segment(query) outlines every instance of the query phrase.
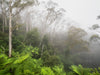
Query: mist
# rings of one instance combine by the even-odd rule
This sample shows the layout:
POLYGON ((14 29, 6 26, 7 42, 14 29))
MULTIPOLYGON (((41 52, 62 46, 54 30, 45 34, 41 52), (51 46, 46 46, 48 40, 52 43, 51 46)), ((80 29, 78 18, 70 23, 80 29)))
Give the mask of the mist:
POLYGON ((30 1, 24 0, 17 0, 19 1, 13 0, 4 0, 0 1, 0 53, 0 74, 3 75, 9 74, 10 75, 62 75, 97 75, 98 71, 98 75, 100 74, 99 70, 100 64, 100 59, 99 61, 100 53, 100 5, 100 1, 98 0, 80 0, 74 1, 70 0, 61 0, 63 1, 57 0, 28 0, 30 1), (83 73, 80 72, 82 71, 83 73))

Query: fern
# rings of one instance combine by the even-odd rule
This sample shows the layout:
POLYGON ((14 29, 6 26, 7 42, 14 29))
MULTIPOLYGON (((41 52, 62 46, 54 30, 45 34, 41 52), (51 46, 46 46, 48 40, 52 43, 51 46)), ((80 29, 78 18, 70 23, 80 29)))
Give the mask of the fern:
POLYGON ((50 67, 45 67, 41 68, 41 75, 49 75, 47 74, 51 75, 55 75, 53 71, 52 71, 50 67))
POLYGON ((97 68, 93 69, 92 68, 92 73, 89 75, 100 75, 100 68, 96 69, 97 68))
POLYGON ((55 74, 56 75, 66 75, 66 74, 63 70, 63 66, 61 65, 59 66, 55 66, 52 68, 55 74))
POLYGON ((79 66, 73 65, 72 64, 71 69, 75 74, 80 75, 89 75, 89 74, 91 70, 92 69, 87 68, 83 68, 82 65, 77 65, 79 66))
POLYGON ((0 75, 66 75, 64 71, 63 70, 63 66, 61 65, 62 66, 58 66, 52 67, 54 66, 50 67, 45 67, 43 64, 43 62, 41 58, 37 59, 36 59, 32 57, 32 53, 37 54, 38 56, 38 51, 39 49, 38 48, 34 48, 30 46, 30 47, 25 48, 25 51, 21 52, 22 53, 16 52, 13 51, 13 57, 12 58, 8 58, 8 56, 4 54, 0 54, 0 75))
POLYGON ((29 57, 29 54, 26 55, 21 57, 19 57, 14 63, 14 64, 21 63, 22 62, 29 57))

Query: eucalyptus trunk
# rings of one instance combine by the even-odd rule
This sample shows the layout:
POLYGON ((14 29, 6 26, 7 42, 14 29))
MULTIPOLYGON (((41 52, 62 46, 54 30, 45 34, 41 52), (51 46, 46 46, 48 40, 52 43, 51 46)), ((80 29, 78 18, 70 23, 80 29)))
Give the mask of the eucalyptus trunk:
POLYGON ((12 0, 10 0, 10 1, 9 5, 10 3, 9 8, 10 12, 9 13, 9 57, 11 57, 12 47, 12 7, 11 6, 12 0))
POLYGON ((3 19, 2 30, 4 33, 4 7, 3 2, 4 4, 3 0, 2 1, 2 17, 3 19))

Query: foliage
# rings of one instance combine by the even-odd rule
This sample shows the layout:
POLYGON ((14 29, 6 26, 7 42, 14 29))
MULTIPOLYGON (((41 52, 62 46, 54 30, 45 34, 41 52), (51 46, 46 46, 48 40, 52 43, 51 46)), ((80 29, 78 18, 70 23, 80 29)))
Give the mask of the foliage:
POLYGON ((43 54, 42 58, 43 62, 44 65, 47 66, 53 66, 61 64, 60 60, 58 56, 53 54, 49 51, 45 51, 43 54))
POLYGON ((92 69, 92 73, 89 75, 100 75, 100 66, 97 70, 97 68, 92 69))
POLYGON ((73 65, 70 67, 71 71, 67 72, 67 74, 65 75, 100 75, 100 68, 96 69, 95 67, 95 69, 89 68, 83 68, 83 66, 81 65, 75 66, 77 65, 73 65))
POLYGON ((93 30, 95 30, 99 28, 100 28, 100 26, 98 24, 94 24, 92 27, 93 30))
POLYGON ((7 51, 8 47, 8 35, 3 33, 4 32, 0 32, 0 49, 4 50, 3 51, 3 52, 7 51))
POLYGON ((90 69, 88 68, 84 68, 80 65, 77 66, 73 65, 72 64, 71 68, 73 71, 75 73, 79 75, 89 75, 90 69))
POLYGON ((84 38, 87 34, 86 31, 83 30, 83 29, 75 27, 73 27, 73 26, 69 28, 67 40, 67 46, 68 50, 73 51, 71 52, 78 53, 76 52, 81 51, 88 50, 88 42, 83 39, 83 36, 84 38))
POLYGON ((33 30, 28 32, 26 35, 25 42, 27 45, 31 45, 31 46, 35 47, 39 46, 40 38, 40 36, 38 30, 36 28, 34 29, 33 30))
MULTIPOLYGON (((46 10, 42 10, 42 12, 38 12, 38 6, 35 10, 34 8, 34 12, 35 13, 37 14, 31 14, 33 13, 33 11, 31 11, 25 12, 27 11, 21 12, 24 8, 36 3, 38 1, 34 0, 16 0, 12 1, 12 31, 13 31, 12 38, 12 45, 13 47, 12 52, 12 56, 10 59, 8 56, 8 44, 9 46, 8 39, 9 41, 8 36, 9 24, 8 26, 9 17, 8 12, 9 8, 8 3, 5 3, 6 1, 8 2, 8 0, 1 0, 4 1, 5 6, 4 4, 3 7, 5 7, 5 10, 0 9, 4 13, 0 13, 0 75, 66 75, 67 72, 67 75, 100 75, 100 68, 97 69, 85 68, 84 69, 82 65, 77 66, 75 65, 71 65, 71 64, 75 63, 72 61, 73 57, 76 58, 76 56, 72 53, 72 55, 70 55, 71 52, 76 52, 77 54, 79 50, 80 51, 88 50, 88 42, 82 39, 87 34, 83 29, 74 27, 70 27, 68 31, 67 41, 65 41, 59 44, 60 41, 58 40, 57 39, 58 38, 56 35, 55 40, 53 40, 54 43, 56 39, 58 41, 57 42, 58 46, 54 44, 51 45, 50 40, 52 38, 48 38, 48 35, 46 35, 48 27, 54 23, 54 24, 58 23, 57 21, 61 22, 60 21, 65 12, 63 9, 57 8, 55 7, 58 7, 56 3, 51 2, 53 1, 46 2, 48 3, 43 2, 44 5, 46 10), (40 33, 42 33, 41 36, 37 28, 30 28, 37 25, 40 25, 41 27, 43 32, 40 33), (21 15, 18 13, 25 14, 26 16, 26 21, 25 18, 22 18, 23 15, 21 15), (32 26, 31 24, 32 24, 31 22, 34 18, 34 24, 36 24, 32 26), (65 47, 66 43, 67 44, 67 48, 64 52, 63 49, 65 47), (3 16, 1 16, 5 14, 5 22, 3 16), (56 50, 60 49, 59 54, 57 54, 58 51, 56 50), (31 15, 33 15, 34 15, 32 19, 31 20, 31 15), (3 30, 3 25, 4 25, 4 33, 3 30), (43 37, 41 41, 41 39, 42 35, 43 37), (72 66, 69 68, 68 68, 70 65, 72 66), (4 20, 5 24, 3 24, 3 23, 4 20), (43 28, 41 25, 44 25, 43 28), (23 24, 23 22, 25 23, 27 24, 23 24), (64 70, 66 70, 66 74, 65 72, 64 70), (13 12, 14 9, 15 12, 13 12), (71 71, 68 70, 70 69, 71 71), (6 24, 7 22, 7 26, 6 24), (61 54, 61 58, 60 56, 61 54), (63 65, 64 63, 64 67, 63 65)), ((98 35, 93 35, 91 38, 91 40, 99 40, 100 38, 98 35)), ((94 25, 93 24, 92 29, 97 30, 100 26, 98 25, 94 25)), ((2 6, 2 4, 0 0, 0 5, 2 6)), ((63 39, 63 37, 62 35, 61 39, 63 39)), ((76 59, 73 60, 77 61, 77 59, 76 59)))
POLYGON ((58 65, 60 66, 54 66, 53 69, 55 73, 55 75, 66 75, 66 74, 63 70, 63 65, 58 65))
POLYGON ((52 71, 50 67, 45 67, 41 68, 41 75, 49 75, 47 74, 51 75, 55 75, 53 71, 52 71))
POLYGON ((95 34, 90 37, 90 41, 96 41, 100 40, 100 38, 98 34, 95 34))
POLYGON ((24 51, 20 53, 13 52, 12 58, 8 58, 8 56, 4 54, 0 54, 0 75, 9 75, 7 74, 12 75, 49 75, 47 74, 52 75, 66 75, 62 73, 65 72, 63 71, 63 67, 56 66, 54 67, 47 67, 43 66, 43 60, 42 62, 41 58, 35 59, 33 55, 33 54, 37 54, 38 56, 38 51, 39 49, 38 48, 34 48, 31 46, 26 46, 24 51), (14 54, 18 54, 19 55, 14 55, 14 54))

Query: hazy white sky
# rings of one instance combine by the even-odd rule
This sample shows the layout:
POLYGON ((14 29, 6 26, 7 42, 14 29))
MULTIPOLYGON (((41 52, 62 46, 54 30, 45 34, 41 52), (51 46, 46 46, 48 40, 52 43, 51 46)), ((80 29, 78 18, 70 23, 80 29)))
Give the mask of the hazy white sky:
POLYGON ((70 19, 74 20, 80 24, 85 25, 85 26, 88 25, 92 25, 98 23, 100 24, 100 20, 96 20, 97 17, 100 13, 100 0, 52 0, 55 1, 60 5, 60 7, 64 8, 67 12, 67 14, 72 18, 70 19))

